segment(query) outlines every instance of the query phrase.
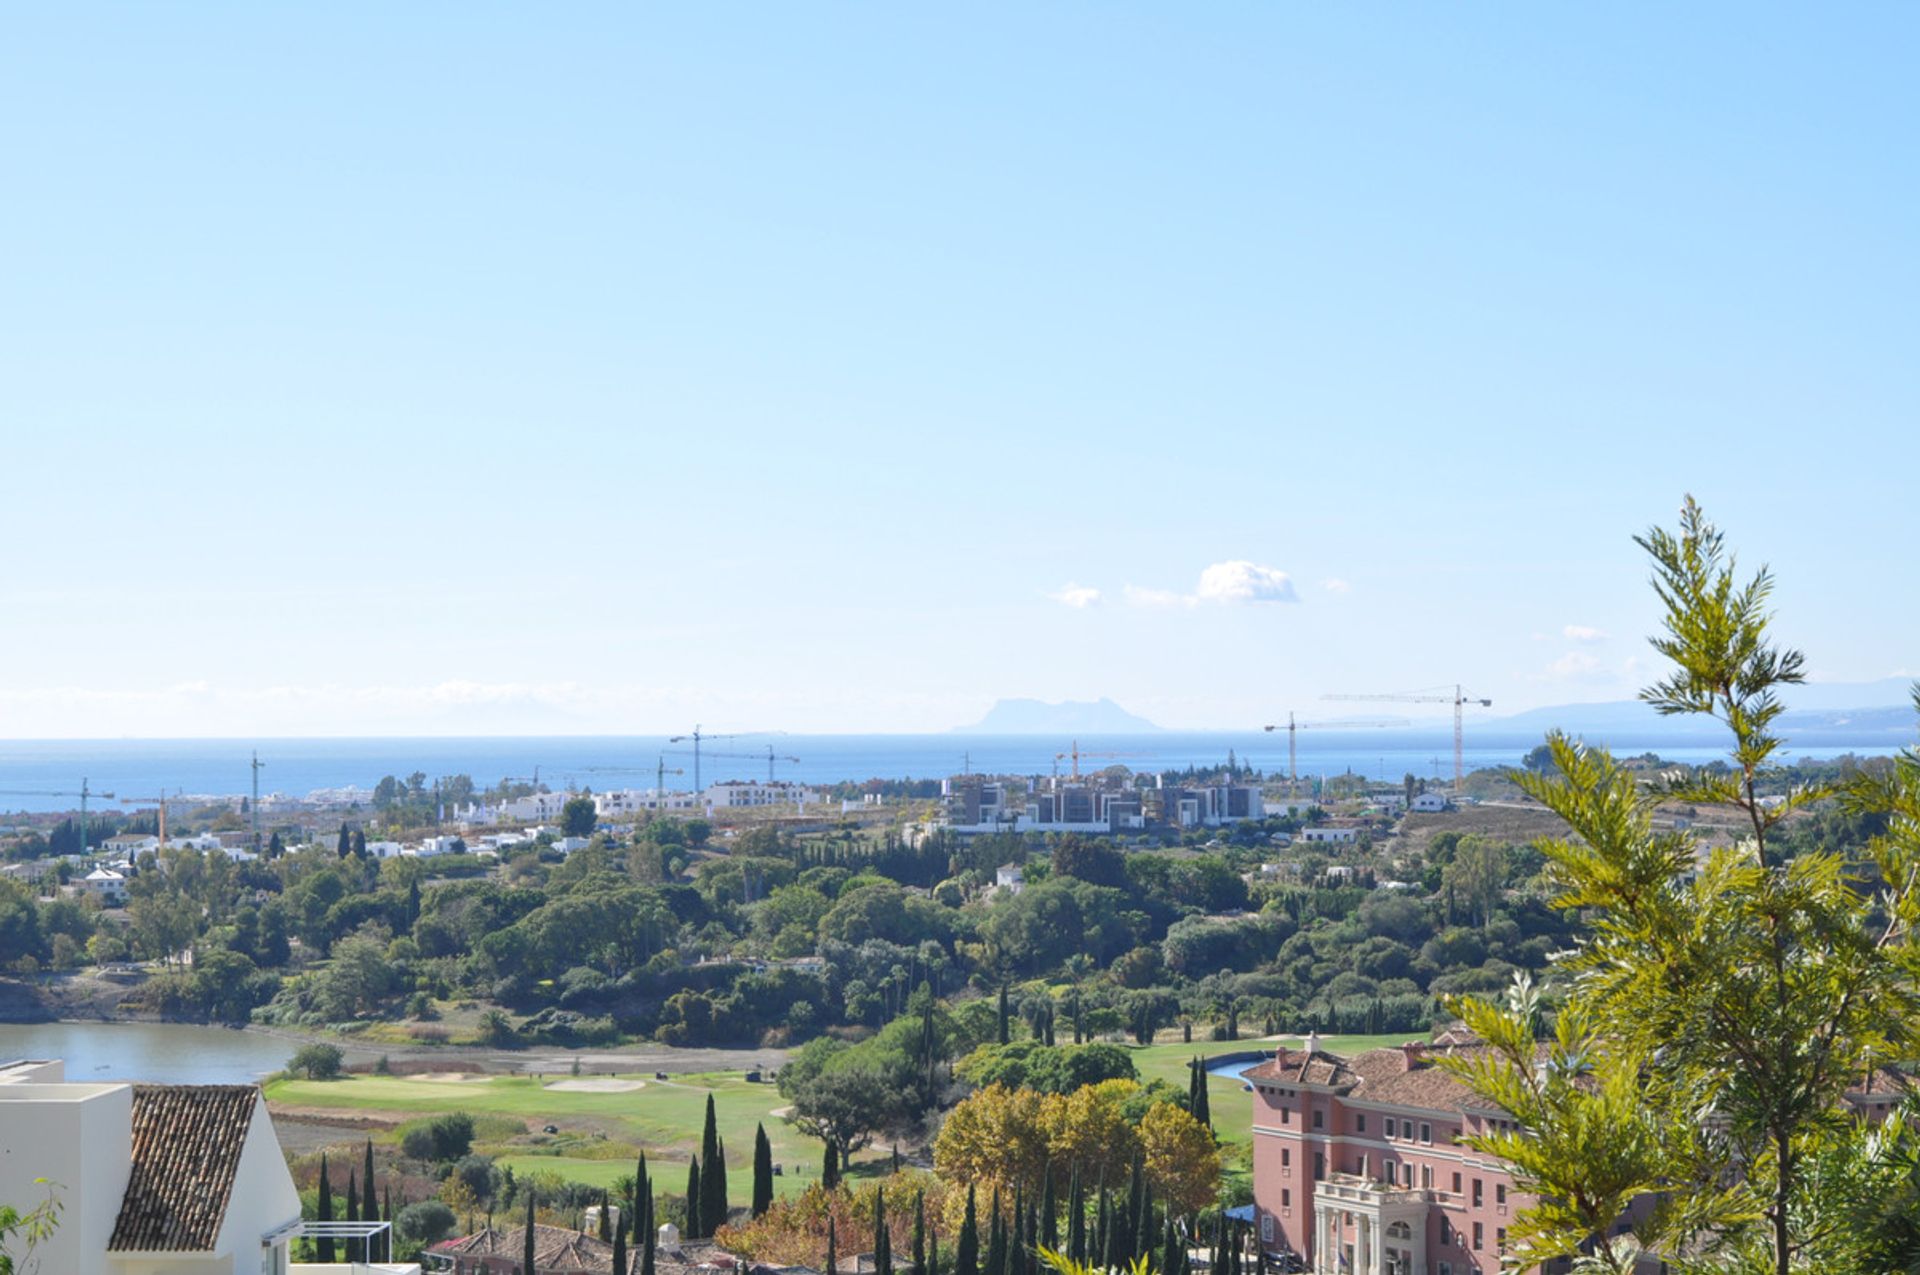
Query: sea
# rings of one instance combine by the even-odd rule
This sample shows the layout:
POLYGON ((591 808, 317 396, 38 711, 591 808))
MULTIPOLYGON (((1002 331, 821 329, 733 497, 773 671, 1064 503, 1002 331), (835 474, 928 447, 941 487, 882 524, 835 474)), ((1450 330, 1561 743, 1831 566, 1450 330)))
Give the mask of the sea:
MULTIPOLYGON (((553 790, 651 788, 664 759, 668 789, 692 790, 695 764, 690 745, 658 736, 0 740, 0 813, 74 811, 82 783, 93 795, 88 810, 130 809, 121 798, 238 797, 251 791, 250 763, 257 752, 261 797, 304 798, 317 791, 354 787, 370 789, 385 775, 469 776, 483 789, 505 779, 537 779, 553 790)), ((699 782, 777 779, 820 785, 881 779, 940 779, 968 772, 1033 776, 1072 773, 1076 745, 1083 773, 1115 765, 1146 772, 1222 765, 1230 759, 1278 779, 1287 776, 1286 733, 1160 731, 1151 733, 1071 737, 969 734, 775 735, 708 739, 701 748, 699 782)), ((1351 773, 1382 781, 1451 779, 1451 726, 1300 731, 1297 768, 1302 779, 1351 773)), ((1542 739, 1538 734, 1468 726, 1466 768, 1513 767, 1542 739)), ((1618 755, 1656 752, 1669 760, 1694 763, 1725 757, 1710 735, 1650 735, 1606 740, 1618 755)), ((1788 759, 1893 752, 1885 735, 1829 732, 1786 754, 1788 759)))

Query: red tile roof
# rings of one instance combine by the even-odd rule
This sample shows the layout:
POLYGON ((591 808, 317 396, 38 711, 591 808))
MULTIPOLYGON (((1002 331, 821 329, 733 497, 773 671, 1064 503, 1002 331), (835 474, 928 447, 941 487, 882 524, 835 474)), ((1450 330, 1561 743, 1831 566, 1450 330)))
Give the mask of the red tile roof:
POLYGON ((108 1248, 114 1252, 210 1252, 216 1247, 242 1151, 259 1099, 259 1090, 252 1085, 133 1086, 131 1174, 108 1248))

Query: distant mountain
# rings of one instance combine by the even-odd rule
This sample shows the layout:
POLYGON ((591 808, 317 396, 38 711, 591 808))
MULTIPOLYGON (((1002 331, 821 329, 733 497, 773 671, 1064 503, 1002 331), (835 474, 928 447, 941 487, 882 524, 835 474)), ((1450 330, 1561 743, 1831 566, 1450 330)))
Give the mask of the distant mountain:
POLYGON ((1154 723, 1128 712, 1107 697, 1092 702, 1074 701, 1051 703, 1029 698, 1003 699, 996 702, 980 722, 955 728, 956 733, 1003 734, 1043 734, 1080 733, 1090 735, 1154 732, 1160 729, 1154 723))
MULTIPOLYGON (((1865 683, 1818 683, 1788 688, 1781 694, 1789 710, 1781 716, 1778 729, 1792 741, 1819 743, 1827 731, 1854 740, 1904 745, 1919 732, 1911 699, 1911 680, 1897 678, 1865 683)), ((1500 728, 1543 732, 1552 728, 1597 739, 1617 738, 1639 740, 1724 739, 1724 728, 1697 716, 1664 717, 1640 701, 1614 701, 1550 706, 1495 719, 1500 728)))

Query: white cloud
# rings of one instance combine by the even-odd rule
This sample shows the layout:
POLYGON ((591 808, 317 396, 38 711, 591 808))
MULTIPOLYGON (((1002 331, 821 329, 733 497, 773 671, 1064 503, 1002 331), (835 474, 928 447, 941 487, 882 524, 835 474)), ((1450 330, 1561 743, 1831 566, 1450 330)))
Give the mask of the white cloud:
POLYGON ((1584 651, 1569 651, 1548 666, 1545 676, 1547 680, 1591 683, 1613 680, 1613 675, 1599 659, 1584 651))
POLYGON ((1100 589, 1068 582, 1058 590, 1047 595, 1052 600, 1064 606, 1075 609, 1084 609, 1096 605, 1102 597, 1100 589))
POLYGON ((1591 643, 1605 640, 1609 636, 1606 632, 1596 627, 1573 624, 1569 624, 1563 627, 1563 636, 1569 640, 1585 643, 1591 643))
POLYGON ((1324 579, 1321 583, 1321 587, 1325 590, 1332 593, 1345 594, 1351 592, 1352 585, 1344 579, 1335 577, 1324 579))
POLYGON ((1298 595, 1288 574, 1277 569, 1243 560, 1235 560, 1211 565, 1203 570, 1198 583, 1197 596, 1199 600, 1227 604, 1237 604, 1259 602, 1299 602, 1298 595))

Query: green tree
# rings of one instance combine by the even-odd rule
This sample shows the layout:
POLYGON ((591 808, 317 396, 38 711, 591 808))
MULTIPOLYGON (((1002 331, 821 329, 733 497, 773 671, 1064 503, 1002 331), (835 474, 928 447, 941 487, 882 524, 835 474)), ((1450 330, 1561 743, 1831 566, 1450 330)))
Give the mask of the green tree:
MULTIPOLYGON (((329 1177, 326 1153, 323 1151, 320 1159, 315 1219, 323 1223, 334 1221, 332 1189, 329 1177)), ((329 1264, 335 1261, 334 1238, 324 1235, 316 1241, 316 1255, 318 1263, 329 1264)))
POLYGON ((967 1193, 964 1217, 957 1243, 955 1275, 979 1275, 979 1245, 977 1215, 977 1189, 970 1183, 967 1193))
POLYGON ((35 1248, 51 1238, 57 1228, 62 1207, 50 1181, 38 1177, 34 1182, 47 1188, 47 1199, 23 1214, 13 1205, 0 1205, 0 1275, 26 1275, 37 1268, 32 1259, 35 1248))
POLYGON ((751 1211, 753 1217, 760 1217, 772 1205, 774 1196, 773 1163, 770 1143, 763 1124, 756 1124, 751 1211))
POLYGON ((728 1187, 724 1147, 718 1131, 714 1097, 708 1093, 702 1141, 701 1218, 705 1234, 710 1234, 726 1223, 729 1210, 728 1187))
POLYGON ((690 1239, 703 1237, 707 1234, 706 1221, 702 1214, 704 1199, 700 1159, 696 1155, 690 1156, 685 1193, 685 1236, 690 1239))
POLYGON ((597 823, 597 811, 592 796, 581 795, 569 799, 562 807, 560 819, 561 833, 567 837, 586 837, 591 836, 597 823))
POLYGON ((286 1068, 289 1074, 304 1074, 308 1080, 328 1080, 336 1078, 340 1074, 343 1060, 343 1053, 338 1047, 327 1044, 316 1043, 302 1046, 292 1055, 286 1068))
MULTIPOLYGON (((1674 777, 1646 789, 1606 752, 1550 735, 1551 766, 1514 773, 1517 784, 1568 823, 1572 836, 1543 846, 1555 906, 1584 912, 1589 937, 1559 964, 1572 989, 1554 1040, 1564 1069, 1588 1070, 1600 1092, 1590 1102, 1547 1088, 1532 1092, 1516 1055, 1462 1075, 1485 1097, 1533 1104, 1522 1118, 1547 1157, 1529 1160, 1507 1134, 1468 1140, 1485 1152, 1514 1155, 1521 1188, 1584 1204, 1540 1204, 1523 1215, 1532 1259, 1572 1254, 1584 1245, 1629 1262, 1607 1238, 1627 1203, 1652 1194, 1663 1200, 1637 1238, 1663 1259, 1788 1275, 1814 1240, 1804 1209, 1811 1169, 1842 1134, 1841 1097, 1851 1082, 1912 1053, 1920 1009, 1920 758, 1909 751, 1883 779, 1858 782, 1841 797, 1851 807, 1892 812, 1886 831, 1856 857, 1814 846, 1788 858, 1773 835, 1785 819, 1832 793, 1817 787, 1792 788, 1779 800, 1762 799, 1761 777, 1777 763, 1781 687, 1803 681, 1804 657, 1769 640, 1772 577, 1765 567, 1743 582, 1719 532, 1689 497, 1676 533, 1657 528, 1636 540, 1651 558, 1665 632, 1652 641, 1673 671, 1641 696, 1661 713, 1713 717, 1730 731, 1732 766, 1674 777), (1655 810, 1664 799, 1729 809, 1748 835, 1740 844, 1701 854, 1690 832, 1657 828, 1655 810), (1609 1133, 1596 1118, 1609 1083, 1623 1086, 1639 1075, 1645 1115, 1609 1133), (1633 1163, 1668 1166, 1661 1179, 1637 1182, 1633 1163), (1712 1138, 1688 1136, 1711 1113, 1712 1138)), ((1528 1036, 1520 1006, 1481 1010, 1458 1004, 1493 1039, 1528 1036)))
POLYGON ((876 1191, 874 1214, 874 1259, 876 1275, 893 1275, 891 1252, 891 1241, 886 1215, 884 1189, 876 1191))

